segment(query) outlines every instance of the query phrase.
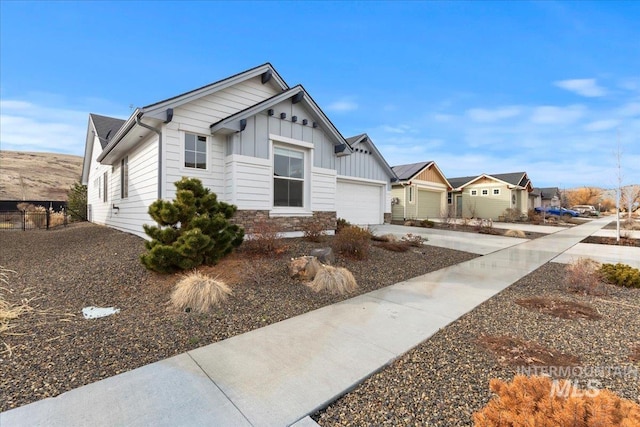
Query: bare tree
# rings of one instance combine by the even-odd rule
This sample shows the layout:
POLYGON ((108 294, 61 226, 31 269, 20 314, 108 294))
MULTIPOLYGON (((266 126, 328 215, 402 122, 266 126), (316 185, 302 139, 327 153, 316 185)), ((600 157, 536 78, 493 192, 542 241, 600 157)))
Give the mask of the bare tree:
POLYGON ((640 201, 640 185, 629 185, 621 188, 621 206, 623 206, 627 209, 628 218, 631 219, 631 215, 635 204, 640 201))

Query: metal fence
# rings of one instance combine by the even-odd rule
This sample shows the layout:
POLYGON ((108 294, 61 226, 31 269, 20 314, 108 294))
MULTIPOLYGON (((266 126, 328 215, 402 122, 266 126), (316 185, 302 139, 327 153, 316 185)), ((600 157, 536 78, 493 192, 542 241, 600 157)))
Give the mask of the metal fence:
POLYGON ((0 211, 0 230, 22 230, 45 229, 47 230, 58 227, 66 227, 69 222, 69 216, 65 211, 55 212, 45 209, 33 211, 0 211))

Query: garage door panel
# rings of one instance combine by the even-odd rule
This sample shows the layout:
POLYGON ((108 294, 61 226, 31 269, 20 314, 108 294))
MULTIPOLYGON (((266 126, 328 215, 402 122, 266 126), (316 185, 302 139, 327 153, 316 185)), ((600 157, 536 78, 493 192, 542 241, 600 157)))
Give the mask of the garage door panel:
POLYGON ((441 215, 441 193, 434 191, 418 190, 418 218, 422 219, 435 218, 439 218, 441 215))
POLYGON ((382 222, 381 201, 383 186, 338 181, 337 188, 336 205, 337 217, 342 218, 353 224, 379 224, 382 222))

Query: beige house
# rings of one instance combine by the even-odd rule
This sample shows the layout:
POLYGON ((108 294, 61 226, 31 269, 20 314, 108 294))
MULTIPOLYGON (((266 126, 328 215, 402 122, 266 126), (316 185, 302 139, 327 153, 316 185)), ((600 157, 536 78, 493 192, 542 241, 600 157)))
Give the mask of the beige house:
POLYGON ((450 178, 449 182, 454 189, 449 193, 448 202, 456 217, 491 219, 495 220, 504 215, 507 209, 512 209, 525 216, 529 208, 533 208, 533 198, 528 196, 533 190, 532 184, 525 171, 516 173, 498 174, 489 175, 483 174, 479 176, 450 178))
POLYGON ((391 168, 399 180, 392 183, 392 220, 400 221, 410 219, 419 219, 440 218, 447 215, 447 192, 453 188, 434 161, 428 161, 419 163, 395 166, 391 168))

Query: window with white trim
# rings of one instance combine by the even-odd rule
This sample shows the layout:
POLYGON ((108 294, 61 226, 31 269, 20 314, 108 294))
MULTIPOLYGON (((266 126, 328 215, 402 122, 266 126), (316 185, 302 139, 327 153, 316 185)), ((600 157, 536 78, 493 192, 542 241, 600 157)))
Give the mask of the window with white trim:
POLYGON ((448 192, 447 195, 447 204, 450 205, 452 204, 453 198, 453 194, 450 192, 448 192))
POLYGON ((103 175, 103 191, 102 195, 103 199, 103 202, 108 202, 108 171, 105 171, 103 175))
POLYGON ((305 157, 305 153, 301 151, 280 147, 274 147, 273 183, 273 207, 304 207, 304 179, 305 173, 304 169, 305 157))
POLYGON ((482 189, 481 192, 482 196, 487 196, 488 194, 488 189, 482 189))
POLYGON ((128 161, 128 156, 126 156, 121 160, 120 179, 121 199, 128 198, 128 184, 129 180, 128 161))
POLYGON ((492 192, 493 195, 500 195, 500 189, 493 189, 492 192))
POLYGON ((414 201, 414 188, 413 186, 409 186, 409 203, 413 203, 414 201))
POLYGON ((478 194, 478 190, 477 190, 473 189, 475 190, 470 190, 470 195, 473 196, 477 196, 478 194))
POLYGON ((204 136, 186 133, 184 143, 184 168, 207 169, 207 137, 204 136))

